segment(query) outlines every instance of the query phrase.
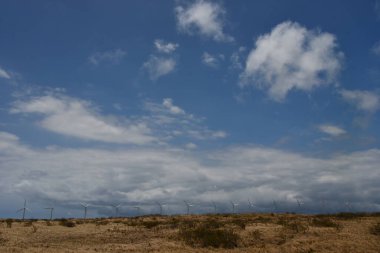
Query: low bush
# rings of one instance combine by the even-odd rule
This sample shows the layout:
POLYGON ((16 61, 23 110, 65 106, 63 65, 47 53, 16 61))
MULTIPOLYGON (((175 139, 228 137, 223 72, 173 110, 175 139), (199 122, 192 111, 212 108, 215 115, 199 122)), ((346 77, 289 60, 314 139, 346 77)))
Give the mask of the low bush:
POLYGON ((13 219, 6 219, 5 221, 7 225, 7 228, 11 228, 12 227, 13 219))
POLYGON ((334 228, 339 229, 341 228, 339 224, 333 221, 329 218, 325 217, 321 217, 319 218, 313 218, 311 224, 312 226, 321 227, 330 227, 334 228))
POLYGON ((59 225, 67 227, 75 227, 76 225, 77 224, 73 221, 65 219, 61 219, 59 222, 59 225))
POLYGON ((195 247, 203 247, 226 248, 233 248, 237 247, 238 243, 239 237, 233 230, 229 229, 220 229, 210 228, 206 226, 202 225, 194 228, 182 227, 179 232, 179 237, 188 245, 195 247))
POLYGON ((231 224, 233 224, 241 228, 241 229, 245 229, 247 221, 243 219, 233 219, 231 222, 231 224))
POLYGON ((372 227, 370 229, 371 234, 380 236, 380 222, 378 223, 372 227))

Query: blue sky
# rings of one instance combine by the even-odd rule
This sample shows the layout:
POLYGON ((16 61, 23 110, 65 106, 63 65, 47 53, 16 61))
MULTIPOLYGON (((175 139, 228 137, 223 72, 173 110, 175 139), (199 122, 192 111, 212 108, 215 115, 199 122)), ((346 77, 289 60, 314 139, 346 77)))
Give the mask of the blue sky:
POLYGON ((0 205, 0 216, 15 216, 14 211, 26 198, 35 211, 32 216, 43 217, 41 207, 47 205, 60 206, 60 216, 73 216, 80 212, 79 202, 90 202, 94 208, 92 215, 109 215, 112 210, 108 205, 122 202, 124 213, 133 214, 132 205, 140 204, 146 212, 155 211, 154 201, 167 202, 171 212, 182 212, 184 199, 199 204, 197 212, 207 212, 212 200, 227 211, 231 200, 241 203, 241 211, 248 211, 248 198, 256 203, 257 209, 268 210, 274 199, 286 210, 295 209, 296 199, 302 199, 308 211, 321 210, 320 202, 326 202, 331 210, 342 210, 347 202, 356 209, 380 210, 379 187, 380 137, 379 130, 380 89, 380 1, 159 1, 56 1, 2 1, 0 11, 0 187, 4 204, 0 205))

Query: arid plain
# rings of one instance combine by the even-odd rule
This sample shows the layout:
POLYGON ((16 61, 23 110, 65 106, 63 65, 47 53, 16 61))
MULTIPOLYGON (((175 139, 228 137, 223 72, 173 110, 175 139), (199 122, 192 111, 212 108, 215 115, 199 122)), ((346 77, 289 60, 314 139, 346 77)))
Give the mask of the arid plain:
POLYGON ((333 215, 264 214, 238 214, 159 216, 146 216, 135 218, 69 219, 63 219, 50 221, 44 220, 27 220, 23 221, 7 219, 0 220, 0 252, 146 252, 265 252, 276 253, 297 252, 301 253, 324 252, 371 253, 380 252, 380 214, 360 214, 342 213, 333 215))

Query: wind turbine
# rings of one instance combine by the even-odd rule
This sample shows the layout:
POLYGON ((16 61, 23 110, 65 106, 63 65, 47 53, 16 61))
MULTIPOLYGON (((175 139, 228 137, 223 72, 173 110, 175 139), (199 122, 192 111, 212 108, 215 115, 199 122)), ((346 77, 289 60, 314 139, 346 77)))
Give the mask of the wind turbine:
POLYGON ((254 209, 256 207, 253 203, 253 202, 250 201, 250 199, 248 199, 248 204, 250 209, 254 209))
POLYGON ((273 210, 274 212, 278 211, 278 206, 275 200, 273 200, 273 210))
POLYGON ((213 201, 212 200, 212 204, 214 208, 214 212, 216 215, 217 211, 217 206, 215 202, 213 201))
POLYGON ((133 208, 137 210, 137 214, 139 214, 136 216, 140 216, 141 214, 141 207, 139 206, 133 206, 133 208))
POLYGON ((298 199, 296 199, 298 207, 298 208, 301 212, 302 206, 304 203, 302 200, 298 199))
POLYGON ((326 200, 322 199, 320 202, 322 210, 322 213, 327 213, 327 207, 326 200))
POLYGON ((115 208, 115 217, 118 217, 119 211, 119 207, 123 204, 114 205, 116 204, 111 204, 112 207, 115 208))
POLYGON ((345 201, 345 205, 348 212, 352 212, 352 207, 351 203, 347 201, 346 203, 345 201))
POLYGON ((30 209, 26 207, 26 200, 24 200, 24 207, 16 211, 18 212, 23 211, 22 220, 26 219, 25 218, 25 212, 27 211, 31 212, 31 210, 30 209))
POLYGON ((194 205, 189 202, 188 202, 184 200, 184 202, 187 208, 187 215, 191 214, 190 213, 190 208, 194 206, 194 205))
POLYGON ((50 220, 52 220, 53 215, 54 207, 47 207, 43 209, 45 209, 50 210, 50 220))
POLYGON ((239 204, 238 203, 234 203, 232 200, 231 202, 233 213, 235 213, 235 209, 239 204))
POLYGON ((157 204, 160 210, 160 215, 163 215, 163 207, 165 204, 166 203, 161 203, 158 201, 154 202, 157 204))
POLYGON ((84 219, 88 218, 87 217, 87 209, 89 206, 89 204, 85 203, 80 203, 80 205, 84 207, 84 219))

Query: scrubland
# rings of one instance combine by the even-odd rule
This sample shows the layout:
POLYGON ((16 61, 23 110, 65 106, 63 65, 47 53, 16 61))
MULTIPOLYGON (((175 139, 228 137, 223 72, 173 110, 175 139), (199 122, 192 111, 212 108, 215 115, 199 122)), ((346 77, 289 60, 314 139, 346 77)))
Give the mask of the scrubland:
POLYGON ((271 214, 239 214, 189 215, 167 216, 152 215, 133 218, 65 219, 59 219, 51 221, 43 220, 27 220, 23 221, 8 219, 0 220, 0 252, 94 252, 260 252, 277 253, 297 252, 301 253, 324 252, 345 252, 349 253, 360 252, 365 253, 380 252, 380 213, 366 214, 341 213, 329 215, 271 214))

